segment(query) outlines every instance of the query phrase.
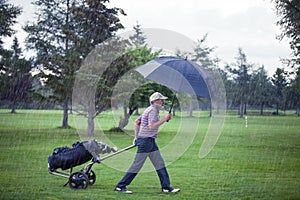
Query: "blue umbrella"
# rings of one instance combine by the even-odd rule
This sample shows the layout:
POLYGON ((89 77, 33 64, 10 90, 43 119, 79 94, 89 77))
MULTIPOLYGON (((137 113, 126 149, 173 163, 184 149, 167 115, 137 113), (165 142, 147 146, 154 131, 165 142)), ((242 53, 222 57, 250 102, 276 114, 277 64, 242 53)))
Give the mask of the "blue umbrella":
MULTIPOLYGON (((203 142, 199 151, 199 157, 204 158, 212 149, 216 143, 222 131, 222 129, 226 112, 226 92, 221 78, 212 73, 195 63, 181 58, 170 56, 165 56, 161 57, 158 57, 134 69, 145 77, 144 78, 154 81, 170 88, 176 91, 191 94, 210 99, 211 103, 211 110, 216 109, 215 117, 211 117, 210 124, 203 142)), ((173 100, 172 103, 169 113, 171 111, 173 104, 173 100)))
POLYGON ((161 57, 158 57, 150 61, 145 64, 140 66, 134 69, 146 78, 170 88, 176 91, 191 94, 196 95, 200 97, 210 98, 210 95, 208 87, 205 81, 209 73, 205 69, 201 67, 197 64, 186 59, 176 57, 172 56, 165 56, 161 57))

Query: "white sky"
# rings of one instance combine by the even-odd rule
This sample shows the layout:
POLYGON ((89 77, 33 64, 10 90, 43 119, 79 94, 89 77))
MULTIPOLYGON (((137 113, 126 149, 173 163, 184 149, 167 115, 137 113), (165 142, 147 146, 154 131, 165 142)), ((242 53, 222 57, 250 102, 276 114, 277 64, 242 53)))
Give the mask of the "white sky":
MULTIPOLYGON (((208 32, 208 37, 206 43, 209 47, 216 47, 215 55, 219 57, 223 63, 230 63, 234 61, 240 46, 247 56, 248 62, 256 64, 260 66, 263 64, 271 76, 277 67, 283 67, 279 59, 288 57, 291 52, 287 40, 282 41, 276 40, 276 35, 280 34, 279 27, 275 24, 278 19, 275 13, 274 6, 269 0, 111 0, 107 7, 117 7, 121 8, 126 12, 127 16, 120 16, 121 22, 125 27, 125 31, 131 31, 133 26, 138 22, 144 28, 162 28, 177 32, 186 36, 195 41, 202 38, 208 32)), ((18 29, 28 21, 33 21, 34 8, 29 2, 29 0, 9 0, 15 5, 19 5, 24 8, 22 16, 18 18, 19 24, 15 27, 18 29)), ((20 42, 24 41, 25 36, 22 31, 18 31, 17 36, 20 42)))

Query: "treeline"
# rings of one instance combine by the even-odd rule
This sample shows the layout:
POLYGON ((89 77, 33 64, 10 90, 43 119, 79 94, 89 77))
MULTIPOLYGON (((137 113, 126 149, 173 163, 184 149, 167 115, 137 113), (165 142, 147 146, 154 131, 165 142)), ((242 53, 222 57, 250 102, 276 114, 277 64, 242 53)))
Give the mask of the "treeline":
MULTIPOLYGON (((13 5, 7 0, 0 0, 0 7, 1 16, 0 47, 0 108, 10 108, 12 113, 16 112, 16 108, 55 109, 59 108, 64 110, 62 127, 68 127, 68 113, 72 111, 72 93, 75 77, 80 65, 92 49, 109 38, 116 35, 117 31, 124 28, 119 19, 119 15, 127 15, 121 8, 109 7, 109 1, 105 0, 63 0, 37 0, 32 3, 37 7, 37 21, 29 22, 23 29, 27 32, 26 45, 26 50, 35 52, 34 56, 29 59, 25 58, 22 50, 12 28, 16 22, 16 18, 22 13, 22 8, 13 5), (3 43, 6 37, 14 37, 12 46, 8 49, 3 49, 3 43)), ((300 98, 300 81, 299 54, 295 54, 296 59, 289 73, 284 64, 276 69, 276 73, 269 77, 263 65, 257 66, 248 61, 245 53, 242 48, 238 49, 235 63, 231 63, 221 66, 219 59, 213 56, 214 49, 205 45, 207 34, 195 44, 194 51, 189 53, 177 51, 177 55, 187 57, 191 60, 197 62, 204 67, 219 71, 221 75, 226 89, 228 109, 238 109, 240 116, 247 113, 247 109, 252 108, 261 109, 261 115, 266 107, 274 109, 277 115, 279 110, 295 109, 299 116, 300 98)), ((105 72, 105 76, 97 88, 97 111, 94 117, 111 106, 109 99, 113 86, 119 78, 131 69, 148 61, 160 55, 160 51, 154 51, 145 43, 146 39, 139 24, 134 26, 135 34, 130 37, 129 45, 124 47, 126 53, 114 62, 112 67, 105 72)), ((142 91, 137 99, 144 100, 150 91, 148 86, 148 91, 142 91)), ((129 107, 130 115, 135 106, 129 107)), ((293 48, 300 47, 293 43, 293 48)))

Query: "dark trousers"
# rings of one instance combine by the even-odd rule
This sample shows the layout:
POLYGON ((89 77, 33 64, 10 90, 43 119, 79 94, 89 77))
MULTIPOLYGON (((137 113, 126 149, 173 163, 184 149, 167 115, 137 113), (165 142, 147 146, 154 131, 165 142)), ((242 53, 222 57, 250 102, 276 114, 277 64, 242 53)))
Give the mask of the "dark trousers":
POLYGON ((126 186, 130 184, 133 180, 144 164, 148 156, 154 167, 159 177, 162 189, 172 189, 170 185, 170 181, 168 173, 166 169, 164 161, 161 155, 158 147, 155 141, 155 139, 151 138, 138 138, 136 142, 138 148, 134 161, 129 169, 125 175, 117 185, 116 187, 122 188, 126 188, 126 186))

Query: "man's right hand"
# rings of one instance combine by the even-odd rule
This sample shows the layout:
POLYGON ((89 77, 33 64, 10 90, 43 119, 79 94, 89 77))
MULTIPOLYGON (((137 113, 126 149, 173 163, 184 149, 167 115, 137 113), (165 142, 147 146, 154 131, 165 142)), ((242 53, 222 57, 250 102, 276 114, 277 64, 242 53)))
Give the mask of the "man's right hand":
POLYGON ((170 113, 168 113, 164 118, 167 123, 172 117, 172 114, 170 113))
POLYGON ((134 138, 133 141, 133 145, 137 146, 136 145, 136 142, 137 138, 134 138))

